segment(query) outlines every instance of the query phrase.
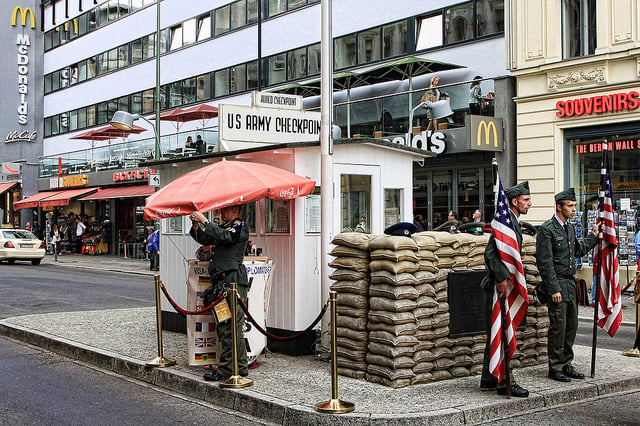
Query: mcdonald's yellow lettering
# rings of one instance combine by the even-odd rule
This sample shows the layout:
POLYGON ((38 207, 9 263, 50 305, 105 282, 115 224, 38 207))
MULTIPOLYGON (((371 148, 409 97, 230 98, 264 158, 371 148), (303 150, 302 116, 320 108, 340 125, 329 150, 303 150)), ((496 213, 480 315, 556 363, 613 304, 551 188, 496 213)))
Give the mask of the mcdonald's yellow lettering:
POLYGON ((493 144, 496 148, 499 146, 498 133, 495 123, 492 121, 488 123, 482 119, 478 125, 477 132, 477 146, 482 146, 482 136, 484 136, 485 144, 491 145, 490 136, 493 136, 493 144))
POLYGON ((35 17, 34 13, 32 9, 28 7, 23 9, 21 6, 16 6, 13 11, 11 20, 12 26, 16 26, 18 12, 21 18, 21 23, 23 27, 27 25, 27 17, 30 17, 30 23, 31 28, 35 28, 35 17))

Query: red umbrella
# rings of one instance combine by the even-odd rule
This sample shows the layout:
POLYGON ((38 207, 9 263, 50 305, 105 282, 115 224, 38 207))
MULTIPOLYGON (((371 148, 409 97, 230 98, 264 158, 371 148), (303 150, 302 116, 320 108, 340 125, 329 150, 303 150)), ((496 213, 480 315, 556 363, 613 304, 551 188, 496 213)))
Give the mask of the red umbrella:
POLYGON ((71 139, 87 140, 100 141, 112 139, 122 137, 126 137, 130 134, 138 134, 147 130, 139 126, 133 126, 133 129, 131 131, 127 131, 121 130, 109 125, 101 128, 91 130, 80 134, 70 138, 71 139))
POLYGON ((291 199, 303 196, 313 192, 315 185, 314 181, 285 170, 264 164, 223 160, 185 174, 146 199, 144 215, 147 220, 186 215, 196 211, 204 212, 225 207, 254 201, 267 197, 271 199, 291 199))
POLYGON ((185 121, 197 120, 201 120, 203 129, 205 125, 206 120, 218 117, 218 108, 207 104, 200 104, 183 110, 182 115, 185 119, 185 121))

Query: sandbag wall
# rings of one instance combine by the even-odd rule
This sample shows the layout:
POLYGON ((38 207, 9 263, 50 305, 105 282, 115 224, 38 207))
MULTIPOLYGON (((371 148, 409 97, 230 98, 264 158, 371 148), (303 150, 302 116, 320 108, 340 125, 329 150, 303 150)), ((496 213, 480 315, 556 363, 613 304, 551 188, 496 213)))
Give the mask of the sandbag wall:
MULTIPOLYGON (((481 373, 486 334, 453 338, 449 337, 448 273, 454 270, 485 270, 483 253, 490 236, 427 231, 415 234, 411 237, 380 235, 374 236, 358 233, 341 233, 334 238, 335 247, 331 254, 336 257, 330 264, 336 269, 331 277, 335 282, 331 288, 338 292, 337 344, 338 348, 338 373, 397 388, 409 385, 481 373)), ((535 238, 526 235, 523 244, 523 259, 530 296, 525 329, 516 333, 518 348, 511 362, 514 368, 547 362, 546 339, 549 323, 546 307, 538 304, 531 294, 540 277, 535 264, 535 238)))

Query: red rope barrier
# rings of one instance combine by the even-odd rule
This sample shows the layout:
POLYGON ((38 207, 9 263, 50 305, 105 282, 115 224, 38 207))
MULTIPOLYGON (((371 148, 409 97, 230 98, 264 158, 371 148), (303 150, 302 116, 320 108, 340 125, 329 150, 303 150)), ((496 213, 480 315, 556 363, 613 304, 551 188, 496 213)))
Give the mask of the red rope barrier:
POLYGON ((204 314, 211 310, 213 307, 219 303, 225 298, 226 294, 221 296, 209 306, 204 308, 200 310, 192 311, 188 311, 181 308, 170 296, 163 283, 160 281, 160 286, 165 296, 171 305, 180 313, 186 315, 197 315, 204 314))
POLYGON ((284 341, 293 340, 307 333, 312 330, 315 325, 320 321, 326 312, 328 307, 328 301, 323 307, 320 313, 317 318, 313 321, 311 325, 304 330, 293 335, 284 337, 275 335, 263 329, 255 320, 249 312, 247 307, 242 299, 238 296, 238 300, 242 309, 251 323, 264 335, 278 341, 284 341))

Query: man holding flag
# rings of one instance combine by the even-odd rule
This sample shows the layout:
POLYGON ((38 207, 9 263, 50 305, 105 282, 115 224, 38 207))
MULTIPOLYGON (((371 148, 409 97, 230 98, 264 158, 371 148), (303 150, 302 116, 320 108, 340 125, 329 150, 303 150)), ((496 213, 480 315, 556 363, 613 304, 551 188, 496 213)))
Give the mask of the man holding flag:
POLYGON ((509 371, 509 377, 505 378, 506 362, 504 355, 504 343, 508 345, 508 353, 511 357, 516 346, 515 331, 527 310, 526 286, 521 258, 522 234, 519 221, 520 215, 527 213, 532 204, 528 182, 526 181, 504 190, 498 177, 498 193, 496 199, 496 212, 492 222, 493 234, 490 238, 484 254, 485 264, 489 274, 482 281, 481 286, 485 291, 485 324, 487 331, 487 341, 485 349, 480 389, 487 390, 497 389, 499 395, 507 395, 507 379, 510 383, 511 395, 515 397, 528 397, 529 392, 515 383, 513 375, 509 371), (506 324, 502 324, 501 305, 504 299, 506 306, 506 324), (507 335, 507 342, 502 342, 502 335, 507 335), (524 284, 524 300, 521 292, 524 284), (506 333, 501 333, 504 326, 506 333))
POLYGON ((542 280, 541 291, 546 294, 550 321, 548 337, 549 378, 562 382, 568 382, 572 379, 584 379, 584 374, 577 372, 572 365, 573 347, 578 325, 578 309, 576 284, 574 278, 576 271, 575 258, 583 256, 597 244, 597 237, 600 227, 599 221, 583 242, 578 240, 573 226, 569 221, 576 213, 576 199, 574 189, 570 188, 555 195, 556 212, 554 216, 539 227, 536 243, 536 261, 542 280))

